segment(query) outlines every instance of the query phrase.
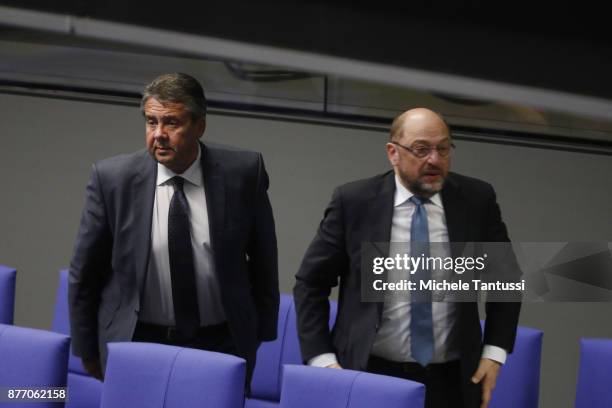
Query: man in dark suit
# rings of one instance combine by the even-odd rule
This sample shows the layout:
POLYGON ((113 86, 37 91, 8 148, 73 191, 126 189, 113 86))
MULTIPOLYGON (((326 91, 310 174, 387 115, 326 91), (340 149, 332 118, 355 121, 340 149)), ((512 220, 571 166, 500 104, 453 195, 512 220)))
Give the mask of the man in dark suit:
POLYGON ((520 307, 518 302, 487 302, 484 340, 481 333, 477 304, 473 302, 411 302, 389 297, 383 302, 363 302, 361 296, 361 251, 363 242, 504 242, 509 241, 492 186, 484 182, 449 172, 452 143, 449 127, 439 115, 427 109, 417 108, 400 115, 392 124, 390 139, 386 146, 388 158, 394 171, 341 186, 336 189, 315 237, 308 249, 296 277, 294 293, 302 355, 306 363, 315 366, 361 370, 411 379, 426 384, 426 407, 487 407, 500 367, 513 348, 520 307), (327 324, 329 313, 328 296, 340 280, 337 320, 330 334, 327 324))
POLYGON ((146 123, 146 149, 100 161, 93 166, 69 275, 69 299, 72 342, 74 353, 81 357, 86 371, 102 380, 107 354, 107 343, 118 341, 145 341, 191 347, 234 354, 246 359, 248 379, 253 370, 259 342, 275 340, 279 302, 276 240, 273 216, 267 193, 268 179, 260 153, 199 142, 205 130, 206 102, 203 89, 195 79, 185 74, 161 75, 145 88, 141 104, 146 123))

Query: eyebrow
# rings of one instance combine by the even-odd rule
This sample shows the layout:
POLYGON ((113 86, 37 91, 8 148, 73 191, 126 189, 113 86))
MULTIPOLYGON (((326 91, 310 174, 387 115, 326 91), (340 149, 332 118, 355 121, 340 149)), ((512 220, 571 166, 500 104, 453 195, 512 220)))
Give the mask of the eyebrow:
MULTIPOLYGON (((411 142, 411 145, 418 143, 428 144, 432 144, 432 142, 433 141, 420 138, 411 142)), ((447 136, 443 137, 445 138, 440 139, 437 143, 443 143, 447 141, 451 141, 451 138, 447 136)))
MULTIPOLYGON (((165 116, 161 116, 161 120, 168 120, 170 119, 179 120, 181 117, 177 115, 163 115, 165 116)), ((157 119, 159 118, 155 115, 148 115, 146 114, 144 115, 146 119, 157 119)))

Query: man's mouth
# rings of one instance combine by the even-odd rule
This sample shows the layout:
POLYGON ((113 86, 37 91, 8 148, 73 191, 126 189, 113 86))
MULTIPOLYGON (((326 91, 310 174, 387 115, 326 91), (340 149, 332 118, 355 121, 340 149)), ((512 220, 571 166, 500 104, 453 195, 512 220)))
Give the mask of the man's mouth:
POLYGON ((428 181, 434 181, 440 179, 443 175, 441 171, 437 170, 428 170, 430 171, 426 171, 422 174, 422 178, 423 178, 428 181))

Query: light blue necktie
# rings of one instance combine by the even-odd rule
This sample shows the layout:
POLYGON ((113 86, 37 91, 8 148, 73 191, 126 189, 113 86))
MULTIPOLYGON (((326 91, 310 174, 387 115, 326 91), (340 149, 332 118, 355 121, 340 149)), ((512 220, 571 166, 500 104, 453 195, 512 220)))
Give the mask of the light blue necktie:
MULTIPOLYGON (((411 353, 413 358, 422 366, 426 366, 432 359, 434 351, 431 293, 429 292, 419 291, 418 299, 413 296, 411 303, 411 319, 410 324, 411 346, 411 353)), ((416 208, 411 221, 411 257, 429 256, 429 236, 427 214, 424 204, 428 200, 413 196, 409 200, 415 204, 416 208)), ((430 279, 431 275, 426 271, 420 269, 415 272, 417 285, 419 281, 430 279)))

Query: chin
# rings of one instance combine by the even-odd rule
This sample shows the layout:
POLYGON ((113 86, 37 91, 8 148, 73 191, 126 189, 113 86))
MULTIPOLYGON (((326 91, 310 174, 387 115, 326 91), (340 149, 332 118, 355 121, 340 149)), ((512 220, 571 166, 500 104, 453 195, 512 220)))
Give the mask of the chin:
POLYGON ((441 180, 441 181, 433 183, 427 183, 417 182, 413 185, 417 193, 418 192, 432 195, 438 193, 442 190, 444 184, 444 180, 441 180))
POLYGON ((433 186, 427 190, 429 193, 433 195, 438 193, 442 190, 441 186, 433 186))
POLYGON ((157 161, 161 163, 165 163, 170 161, 172 160, 172 156, 167 154, 160 154, 156 153, 154 156, 157 161))

